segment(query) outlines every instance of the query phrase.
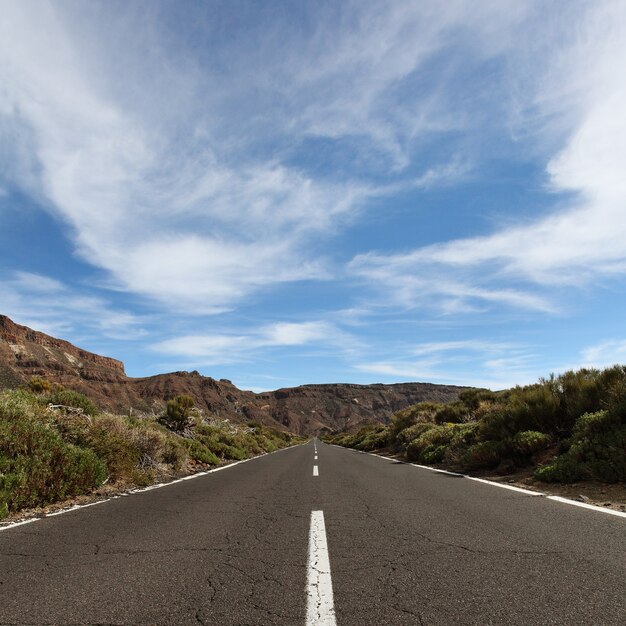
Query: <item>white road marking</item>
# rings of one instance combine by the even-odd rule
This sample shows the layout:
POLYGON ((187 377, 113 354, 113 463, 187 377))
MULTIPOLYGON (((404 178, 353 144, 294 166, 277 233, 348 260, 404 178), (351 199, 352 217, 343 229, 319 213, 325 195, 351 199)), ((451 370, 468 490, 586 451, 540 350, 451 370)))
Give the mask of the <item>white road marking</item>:
POLYGON ((319 476, 319 472, 318 467, 319 466, 315 465, 313 467, 313 476, 319 476))
MULTIPOLYGON (((405 463, 415 467, 433 472, 457 476, 470 480, 488 485, 519 492, 533 496, 541 496, 547 499, 582 508, 619 517, 626 518, 626 512, 617 511, 613 509, 585 503, 558 496, 552 496, 542 492, 530 490, 490 480, 473 477, 460 473, 452 472, 429 466, 412 463, 405 463)), ((385 460, 397 461, 397 459, 370 452, 356 451, 366 454, 385 460)), ((335 444, 329 444, 333 446, 344 449, 351 449, 335 444)))
POLYGON ((318 456, 317 453, 314 457, 314 460, 318 460, 318 456))
POLYGON ((571 505, 604 513, 620 517, 626 518, 626 512, 622 512, 598 506, 576 501, 558 496, 547 496, 547 499, 560 502, 571 505))
POLYGON ((335 626, 336 623, 329 555, 326 536, 324 516, 323 511, 312 511, 310 526, 307 589, 307 609, 306 626, 335 626))

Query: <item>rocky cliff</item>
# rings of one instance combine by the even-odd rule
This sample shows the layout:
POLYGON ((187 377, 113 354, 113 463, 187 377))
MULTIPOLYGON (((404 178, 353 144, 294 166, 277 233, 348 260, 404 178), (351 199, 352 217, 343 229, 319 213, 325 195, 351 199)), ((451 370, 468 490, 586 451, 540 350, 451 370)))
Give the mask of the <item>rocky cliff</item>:
POLYGON ((67 342, 16 324, 7 317, 0 315, 0 388, 10 388, 25 384, 34 376, 39 376, 86 394, 104 410, 128 413, 131 408, 136 412, 158 413, 162 411, 167 400, 181 394, 191 395, 205 413, 240 422, 254 420, 304 434, 333 430, 356 429, 360 423, 375 421, 385 422, 393 412, 424 400, 446 402, 456 398, 462 387, 424 383, 414 383, 361 385, 349 384, 307 385, 257 394, 239 389, 227 380, 217 380, 192 372, 177 372, 142 378, 126 377, 123 362, 85 351, 67 342))

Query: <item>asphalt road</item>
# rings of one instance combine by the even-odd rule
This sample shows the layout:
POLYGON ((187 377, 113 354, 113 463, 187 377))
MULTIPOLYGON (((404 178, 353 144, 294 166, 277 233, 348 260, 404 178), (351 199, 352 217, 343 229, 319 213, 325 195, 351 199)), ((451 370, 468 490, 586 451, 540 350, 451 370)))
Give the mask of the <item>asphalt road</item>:
POLYGON ((314 544, 330 565, 328 596, 339 626, 375 624, 529 624, 605 625, 626 623, 626 519, 588 510, 318 443, 318 461, 311 442, 198 478, 117 499, 0 532, 0 624, 277 624, 298 625, 313 624, 307 593, 327 572, 323 570, 312 584, 309 553, 314 544), (311 539, 314 515, 317 537, 311 539))

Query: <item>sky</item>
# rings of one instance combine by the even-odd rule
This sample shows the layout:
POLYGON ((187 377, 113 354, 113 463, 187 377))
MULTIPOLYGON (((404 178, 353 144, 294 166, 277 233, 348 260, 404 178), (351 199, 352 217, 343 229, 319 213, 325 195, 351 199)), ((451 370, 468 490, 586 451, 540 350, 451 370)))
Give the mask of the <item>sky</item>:
POLYGON ((130 377, 190 369, 256 391, 309 383, 416 381, 504 388, 577 367, 603 367, 626 361, 626 35, 626 2, 598 0, 424 0, 158 1, 0 0, 0 312, 17 322, 124 361, 130 377))

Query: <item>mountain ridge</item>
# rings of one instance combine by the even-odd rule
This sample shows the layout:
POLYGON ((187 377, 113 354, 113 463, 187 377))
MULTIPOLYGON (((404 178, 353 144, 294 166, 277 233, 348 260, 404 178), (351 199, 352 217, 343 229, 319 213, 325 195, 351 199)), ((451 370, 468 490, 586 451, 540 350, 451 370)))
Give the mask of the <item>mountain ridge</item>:
POLYGON ((223 419, 241 422, 253 420, 301 434, 314 434, 327 431, 354 430, 361 424, 374 421, 386 423, 393 412, 425 400, 444 402, 454 400, 465 387, 420 382, 361 385, 353 383, 309 384, 258 393, 239 389, 230 381, 201 375, 197 372, 172 372, 137 378, 126 376, 123 361, 84 350, 68 342, 16 323, 6 316, 0 314, 0 388, 13 388, 27 383, 35 375, 85 394, 95 401, 101 409, 119 413, 140 412, 156 414, 162 412, 166 401, 180 394, 191 395, 200 409, 223 419))

